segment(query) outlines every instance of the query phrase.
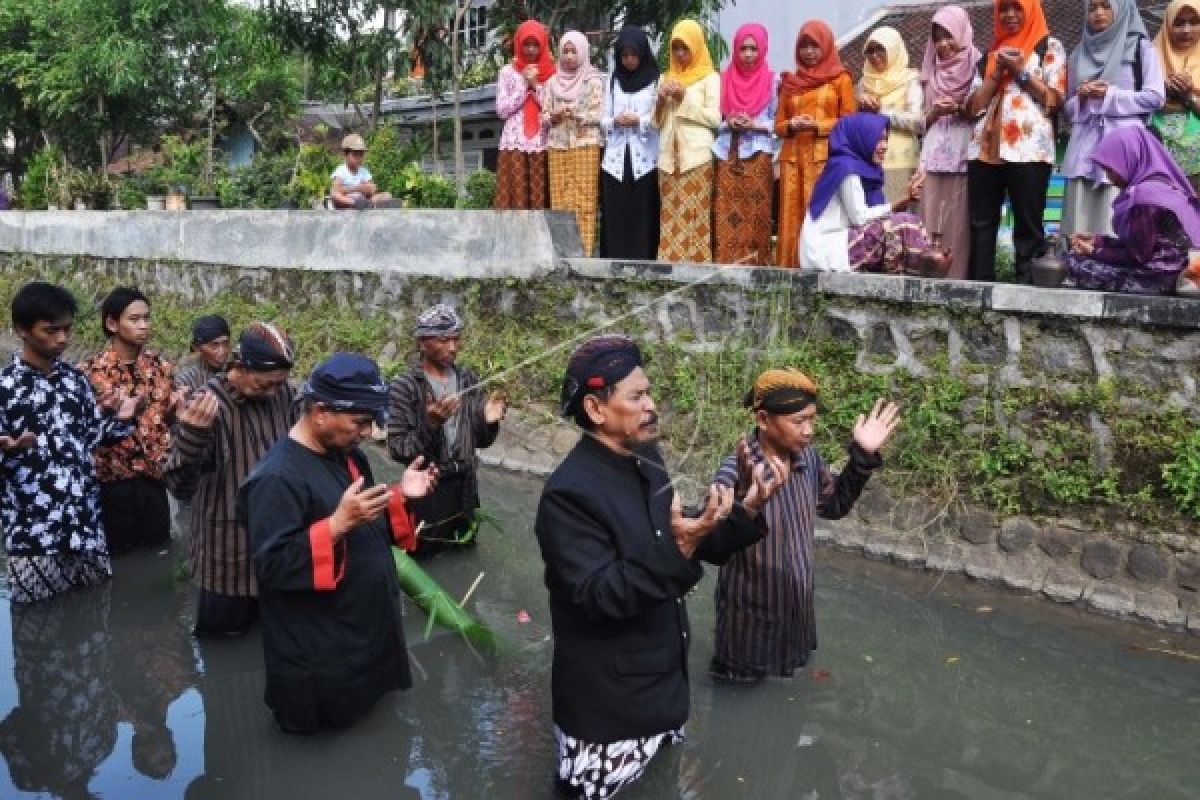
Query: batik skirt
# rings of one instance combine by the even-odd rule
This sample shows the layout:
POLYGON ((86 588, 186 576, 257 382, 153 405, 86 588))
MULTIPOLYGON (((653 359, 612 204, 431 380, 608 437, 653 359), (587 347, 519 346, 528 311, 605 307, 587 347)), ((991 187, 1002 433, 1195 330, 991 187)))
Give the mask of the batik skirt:
POLYGON ((641 777, 652 758, 664 744, 676 744, 685 740, 682 728, 651 736, 603 744, 588 743, 567 735, 556 725, 554 729, 558 758, 558 780, 578 797, 587 800, 595 798, 610 798, 623 788, 641 777))
POLYGON ((712 259, 712 206, 714 167, 712 161, 681 173, 667 173, 659 171, 661 202, 658 261, 709 263, 712 259))
POLYGON ((526 152, 515 150, 500 150, 498 154, 495 196, 493 206, 494 210, 535 210, 548 208, 547 156, 545 151, 537 152, 526 152))
POLYGON ((109 579, 112 573, 110 558, 106 552, 65 552, 51 555, 10 555, 7 560, 8 579, 11 602, 17 604, 33 603, 73 589, 98 585, 109 579))
POLYGON ((736 145, 731 148, 730 158, 716 161, 716 185, 714 202, 715 262, 722 264, 735 264, 764 266, 770 264, 774 256, 772 245, 772 203, 774 191, 774 172, 771 154, 760 152, 748 159, 737 158, 736 145))
POLYGON ((887 216, 849 229, 848 236, 848 259, 851 270, 856 271, 895 274, 920 274, 922 257, 930 250, 928 235, 920 219, 916 215, 906 212, 893 212, 887 216))
POLYGON ((581 238, 584 257, 591 257, 594 251, 596 235, 601 150, 600 146, 586 146, 562 150, 552 150, 548 152, 550 192, 550 207, 555 210, 562 210, 574 213, 581 238))

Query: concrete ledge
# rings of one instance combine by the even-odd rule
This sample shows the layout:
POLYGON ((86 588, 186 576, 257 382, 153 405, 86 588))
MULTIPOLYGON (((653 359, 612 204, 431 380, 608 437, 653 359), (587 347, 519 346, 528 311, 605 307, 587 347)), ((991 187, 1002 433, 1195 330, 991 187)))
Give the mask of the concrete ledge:
POLYGON ((923 305, 956 309, 1053 316, 1200 330, 1200 299, 1176 297, 1149 297, 1065 289, 1044 289, 1028 286, 852 273, 803 271, 769 268, 592 259, 566 259, 566 268, 571 274, 587 278, 643 279, 682 284, 700 283, 752 290, 787 290, 912 305, 923 305))
POLYGON ((580 256, 582 248, 573 216, 565 212, 508 212, 432 210, 381 210, 358 212, 287 211, 91 212, 7 212, 0 215, 0 252, 121 259, 160 259, 241 267, 329 270, 392 271, 450 278, 539 277, 555 270, 561 259, 580 256))

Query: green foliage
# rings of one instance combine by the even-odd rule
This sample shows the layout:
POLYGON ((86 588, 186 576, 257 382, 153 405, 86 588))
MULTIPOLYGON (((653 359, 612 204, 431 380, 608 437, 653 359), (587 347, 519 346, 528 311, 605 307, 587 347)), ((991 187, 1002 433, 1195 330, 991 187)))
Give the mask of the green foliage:
POLYGON ((291 199, 301 208, 309 208, 314 200, 318 200, 328 194, 331 188, 331 175, 339 163, 336 155, 321 143, 307 143, 301 145, 295 178, 290 183, 287 192, 291 199))
POLYGON ((209 194, 214 190, 212 182, 206 175, 208 160, 208 143, 203 140, 186 141, 178 135, 167 135, 162 138, 161 145, 164 161, 161 177, 167 188, 195 194, 209 194))
POLYGON ((382 191, 389 192, 398 198, 405 197, 409 191, 405 184, 412 179, 409 168, 413 162, 418 162, 423 154, 420 142, 401 143, 399 131, 396 127, 389 125, 381 125, 366 136, 368 148, 365 163, 370 171, 377 187, 382 191))
POLYGON ((73 170, 70 175, 67 184, 69 193, 74 201, 83 201, 89 209, 106 210, 113 204, 113 196, 114 186, 107 174, 99 170, 73 170))
POLYGON ((1190 436, 1180 440, 1174 451, 1175 459, 1162 467, 1162 475, 1167 488, 1178 507, 1182 512, 1200 520, 1200 431, 1193 431, 1190 436))
POLYGON ((278 153, 259 151, 248 165, 231 170, 225 178, 218 182, 218 194, 222 208, 273 209, 281 207, 285 201, 294 198, 295 190, 289 191, 296 154, 295 149, 278 153))
POLYGON ((496 175, 489 170, 480 169, 468 176, 465 185, 465 195, 460 204, 461 208, 474 209, 489 209, 493 207, 496 188, 496 175))
POLYGON ((50 203, 58 204, 58 188, 53 185, 62 162, 63 155, 60 149, 52 145, 47 145, 37 151, 28 163, 25 174, 19 184, 18 195, 21 208, 32 210, 44 210, 50 203))

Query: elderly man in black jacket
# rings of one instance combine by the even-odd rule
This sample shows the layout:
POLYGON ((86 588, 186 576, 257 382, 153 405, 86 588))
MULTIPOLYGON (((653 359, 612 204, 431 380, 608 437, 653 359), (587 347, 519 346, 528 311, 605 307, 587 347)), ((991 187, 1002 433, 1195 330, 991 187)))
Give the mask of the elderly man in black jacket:
POLYGON ((733 553, 760 540, 766 531, 757 518, 762 506, 788 476, 781 461, 762 463, 751 473, 744 445, 740 448, 742 469, 735 487, 711 486, 703 514, 692 520, 684 516, 657 448, 658 418, 636 344, 625 336, 603 336, 582 344, 571 356, 562 393, 562 411, 584 429, 584 436, 545 484, 535 526, 544 562, 555 644, 552 675, 553 713, 558 753, 558 786, 568 796, 605 799, 641 775, 648 762, 662 744, 680 740, 690 706, 687 667, 689 628, 683 597, 702 577, 701 560, 720 565, 733 553))

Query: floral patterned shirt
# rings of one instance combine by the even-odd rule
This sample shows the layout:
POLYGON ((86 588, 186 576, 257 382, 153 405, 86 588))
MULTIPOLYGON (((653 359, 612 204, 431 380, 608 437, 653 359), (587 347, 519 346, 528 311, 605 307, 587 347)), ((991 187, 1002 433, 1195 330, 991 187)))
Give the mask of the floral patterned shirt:
POLYGON ((101 395, 114 387, 122 389, 131 396, 145 397, 147 401, 137 418, 135 435, 94 452, 94 461, 98 479, 104 483, 136 477, 144 477, 159 480, 170 448, 170 430, 171 404, 175 383, 173 367, 155 352, 143 351, 134 363, 126 363, 110 348, 79 365, 88 376, 97 395, 101 395))
POLYGON ((0 432, 15 437, 28 430, 37 436, 33 446, 0 452, 0 523, 3 527, 5 549, 9 555, 53 555, 63 552, 106 552, 107 546, 98 507, 99 489, 91 454, 96 447, 115 442, 133 433, 133 426, 101 411, 86 375, 63 361, 56 361, 48 374, 26 363, 16 354, 0 375, 0 432))
MULTIPOLYGON (((544 152, 547 148, 548 125, 543 121, 535 137, 527 137, 524 130, 524 104, 529 90, 522 75, 510 63, 500 70, 497 80, 496 91, 496 105, 497 115, 505 121, 499 144, 499 150, 514 150, 529 153, 544 152)), ((545 95, 545 85, 541 83, 533 93, 539 107, 543 106, 545 95)))
MULTIPOLYGON (((1038 103, 1013 80, 1009 80, 999 100, 994 98, 986 113, 977 121, 968 149, 968 159, 980 160, 983 133, 993 106, 999 101, 1000 127, 999 155, 1002 162, 1019 163, 1054 163, 1056 154, 1054 125, 1052 119, 1038 103)), ((1034 78, 1038 78, 1061 95, 1065 95, 1067 83, 1066 54, 1062 43, 1054 37, 1047 37, 1045 52, 1041 57, 1036 51, 1027 59, 1025 67, 1034 78)), ((982 84, 982 77, 978 69, 972 87, 972 93, 982 84)))

